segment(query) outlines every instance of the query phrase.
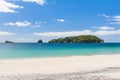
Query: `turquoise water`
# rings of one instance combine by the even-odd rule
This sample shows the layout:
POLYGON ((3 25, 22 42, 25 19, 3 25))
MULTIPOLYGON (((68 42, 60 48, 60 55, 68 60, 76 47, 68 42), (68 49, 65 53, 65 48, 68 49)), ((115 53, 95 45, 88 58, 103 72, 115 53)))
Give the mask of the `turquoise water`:
POLYGON ((106 54, 120 54, 120 43, 111 43, 95 44, 53 44, 45 43, 41 44, 33 43, 17 43, 9 44, 1 43, 0 46, 0 59, 7 59, 22 58, 27 58, 42 57, 48 57, 63 56, 68 56, 83 55, 91 55, 106 54))

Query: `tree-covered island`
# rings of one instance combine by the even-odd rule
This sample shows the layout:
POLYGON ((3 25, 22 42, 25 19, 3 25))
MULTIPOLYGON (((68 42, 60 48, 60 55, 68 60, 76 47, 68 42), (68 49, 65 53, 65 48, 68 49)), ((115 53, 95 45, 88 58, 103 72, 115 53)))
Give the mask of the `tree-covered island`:
POLYGON ((104 43, 104 40, 103 40, 96 36, 92 35, 82 35, 80 36, 72 36, 63 38, 53 39, 48 42, 50 43, 104 43))

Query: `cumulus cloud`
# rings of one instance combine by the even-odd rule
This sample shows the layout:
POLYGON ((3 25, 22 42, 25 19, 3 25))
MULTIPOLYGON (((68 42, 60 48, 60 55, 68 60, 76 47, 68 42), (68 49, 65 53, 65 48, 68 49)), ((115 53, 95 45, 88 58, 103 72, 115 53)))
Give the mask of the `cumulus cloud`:
POLYGON ((46 1, 47 0, 21 0, 24 2, 32 2, 36 3, 40 5, 44 5, 46 1))
POLYGON ((15 22, 9 22, 4 24, 4 25, 9 26, 13 26, 22 27, 26 27, 31 25, 31 23, 27 21, 23 21, 23 22, 18 21, 18 22, 13 23, 15 22))
POLYGON ((16 12, 16 9, 22 8, 24 7, 11 3, 4 0, 0 0, 0 12, 8 13, 12 13, 16 12))
MULTIPOLYGON (((10 1, 12 0, 5 1, 7 0, 0 0, 0 12, 9 13, 13 13, 17 12, 16 9, 24 8, 22 7, 24 6, 17 5, 13 3, 7 1, 10 1)), ((47 0, 18 0, 17 1, 21 1, 26 2, 31 2, 36 3, 40 5, 44 5, 46 1, 47 0)), ((15 1, 17 0, 15 0, 14 0, 13 1, 15 1)))
POLYGON ((63 37, 72 36, 85 35, 93 35, 102 36, 109 35, 120 34, 120 30, 109 30, 111 31, 107 30, 102 31, 104 30, 91 31, 93 30, 84 30, 82 31, 73 31, 59 32, 48 32, 38 33, 34 33, 34 35, 44 37, 63 37))
POLYGON ((4 36, 13 35, 15 34, 13 33, 3 31, 0 31, 0 36, 4 36))
POLYGON ((57 22, 65 22, 65 20, 63 19, 56 19, 57 22))

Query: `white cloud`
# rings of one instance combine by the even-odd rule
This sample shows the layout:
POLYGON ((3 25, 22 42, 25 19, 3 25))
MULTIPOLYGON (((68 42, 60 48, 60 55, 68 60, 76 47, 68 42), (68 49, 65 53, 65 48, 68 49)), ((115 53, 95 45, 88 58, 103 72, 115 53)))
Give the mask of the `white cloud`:
POLYGON ((107 35, 115 35, 120 34, 120 30, 109 30, 111 31, 107 30, 105 31, 98 31, 94 32, 94 35, 104 36, 107 35))
POLYGON ((4 0, 0 0, 0 12, 8 13, 12 13, 16 12, 15 9, 23 8, 24 7, 11 3, 4 0))
POLYGON ((65 22, 65 20, 63 19, 58 19, 55 21, 61 22, 65 22))
POLYGON ((22 27, 26 27, 31 25, 31 23, 27 21, 19 22, 19 21, 14 23, 12 22, 6 23, 3 25, 9 26, 13 26, 22 27))
POLYGON ((119 14, 118 16, 113 16, 113 18, 120 19, 120 18, 119 14))
POLYGON ((15 34, 13 33, 3 31, 0 31, 0 36, 4 36, 13 35, 15 34))
POLYGON ((47 0, 21 0, 24 2, 32 2, 36 3, 40 5, 44 5, 46 1, 47 0))
POLYGON ((119 15, 117 16, 113 16, 111 20, 112 22, 109 23, 112 24, 120 24, 120 16, 119 15))
POLYGON ((91 31, 93 30, 84 30, 82 31, 73 31, 59 32, 50 32, 38 33, 34 33, 34 35, 44 37, 63 37, 72 36, 85 35, 95 35, 102 36, 109 35, 120 34, 120 30, 109 30, 111 31, 107 30, 102 31, 104 30, 91 31))
POLYGON ((99 14, 97 15, 102 16, 106 18, 107 18, 107 19, 109 22, 109 24, 120 24, 120 15, 113 16, 109 16, 104 14, 99 14))
POLYGON ((98 14, 98 16, 102 16, 106 18, 110 18, 111 17, 105 14, 98 14))
POLYGON ((4 24, 4 25, 9 26, 24 27, 30 27, 28 26, 35 27, 41 27, 41 25, 46 24, 46 22, 36 21, 33 23, 32 23, 28 21, 21 21, 23 22, 18 21, 16 22, 9 22, 4 24))
POLYGON ((46 22, 37 22, 36 20, 35 25, 34 23, 32 27, 42 27, 40 26, 46 22))
POLYGON ((95 28, 99 30, 114 30, 115 28, 114 27, 102 26, 101 27, 93 26, 93 28, 95 28))
POLYGON ((90 30, 86 30, 84 31, 72 31, 60 32, 50 32, 38 33, 34 33, 34 35, 46 37, 57 36, 61 37, 64 36, 71 36, 83 34, 90 33, 92 32, 90 30))
POLYGON ((31 39, 27 38, 20 38, 16 40, 18 40, 19 41, 26 42, 33 41, 31 39))
POLYGON ((110 24, 120 24, 120 22, 110 22, 110 24))
MULTIPOLYGON (((12 1, 12 0, 5 1, 7 0, 0 0, 0 12, 9 13, 13 13, 17 12, 16 9, 24 8, 22 7, 24 6, 17 5, 13 3, 7 1, 12 1)), ((28 2, 32 2, 36 3, 40 5, 44 5, 46 1, 47 0, 18 0, 19 1, 28 2)), ((17 1, 15 0, 13 0, 13 1, 17 1)))
POLYGON ((97 15, 102 16, 108 19, 106 20, 109 21, 109 24, 120 24, 120 15, 113 16, 109 16, 104 14, 99 14, 97 15))

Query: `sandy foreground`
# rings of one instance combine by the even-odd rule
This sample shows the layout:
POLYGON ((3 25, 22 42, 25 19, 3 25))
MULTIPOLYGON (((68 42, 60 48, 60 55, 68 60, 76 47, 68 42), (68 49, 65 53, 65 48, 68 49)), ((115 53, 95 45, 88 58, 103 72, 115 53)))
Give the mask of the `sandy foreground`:
POLYGON ((0 80, 120 80, 120 56, 119 54, 117 55, 101 55, 83 56, 78 56, 64 57, 46 58, 26 59, 22 59, 8 60, 0 60, 0 80))

